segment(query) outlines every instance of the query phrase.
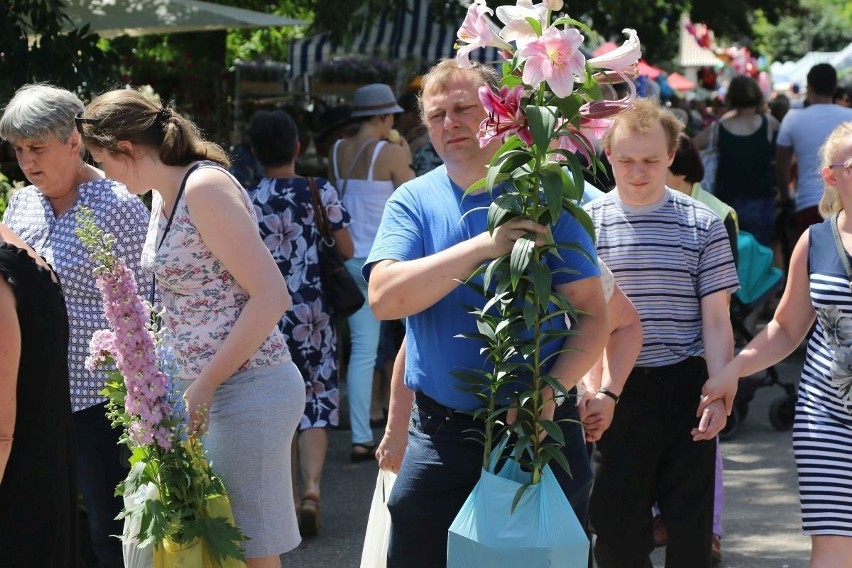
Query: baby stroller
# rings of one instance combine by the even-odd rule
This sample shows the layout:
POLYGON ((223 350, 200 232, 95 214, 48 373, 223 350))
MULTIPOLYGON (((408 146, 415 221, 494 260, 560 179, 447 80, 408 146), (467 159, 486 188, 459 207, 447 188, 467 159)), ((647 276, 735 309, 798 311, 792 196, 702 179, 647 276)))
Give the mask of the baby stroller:
MULTIPOLYGON (((746 343, 752 339, 754 335, 752 322, 763 307, 767 299, 775 293, 783 283, 783 272, 773 265, 773 251, 756 241, 752 235, 740 230, 737 239, 738 259, 737 270, 740 282, 740 290, 733 295, 731 303, 731 322, 736 338, 746 343)), ((741 379, 732 410, 725 427, 720 434, 720 439, 725 440, 732 438, 738 429, 740 422, 747 417, 750 402, 759 388, 769 386, 780 386, 786 393, 772 402, 769 412, 769 420, 773 427, 781 432, 792 428, 796 401, 796 385, 780 381, 778 371, 774 366, 768 368, 763 376, 741 379)))

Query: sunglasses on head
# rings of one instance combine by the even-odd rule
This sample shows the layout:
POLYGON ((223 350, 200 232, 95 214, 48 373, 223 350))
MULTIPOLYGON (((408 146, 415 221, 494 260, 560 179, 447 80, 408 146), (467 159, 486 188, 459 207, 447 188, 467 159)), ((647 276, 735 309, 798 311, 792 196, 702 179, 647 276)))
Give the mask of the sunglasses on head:
POLYGON ((79 133, 83 135, 83 125, 89 124, 95 126, 101 122, 101 119, 84 118, 82 110, 75 115, 74 119, 76 128, 79 133))

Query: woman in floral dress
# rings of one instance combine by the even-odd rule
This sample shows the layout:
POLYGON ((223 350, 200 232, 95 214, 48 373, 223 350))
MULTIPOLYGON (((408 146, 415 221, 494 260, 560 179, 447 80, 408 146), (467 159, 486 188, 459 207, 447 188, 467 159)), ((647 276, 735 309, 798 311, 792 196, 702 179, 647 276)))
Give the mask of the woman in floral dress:
MULTIPOLYGON (((734 382, 781 360, 798 347, 816 320, 816 327, 810 336, 798 391, 792 443, 797 465, 804 533, 812 538, 810 568, 847 567, 852 557, 852 452, 849 442, 852 437, 852 280, 850 252, 852 248, 852 220, 847 212, 852 202, 852 122, 845 122, 834 130, 823 145, 821 174, 826 186, 818 208, 825 221, 811 226, 800 238, 793 252, 786 288, 772 321, 726 366, 707 381, 700 413, 705 402, 717 398, 734 382)), ((729 412, 732 401, 726 400, 729 412)))
POLYGON ((302 178, 295 173, 295 160, 299 153, 298 130, 292 118, 283 111, 258 111, 253 117, 249 127, 250 141, 254 154, 264 167, 265 176, 250 193, 257 213, 261 235, 285 278, 293 301, 293 307, 285 313, 279 325, 288 342, 291 355, 305 380, 306 396, 305 411, 297 432, 297 451, 303 489, 302 497, 297 509, 301 534, 305 536, 315 535, 319 527, 320 484, 327 446, 327 427, 338 425, 338 370, 337 337, 333 321, 329 315, 320 283, 318 248, 321 238, 315 216, 312 181, 329 220, 337 251, 345 260, 352 256, 354 247, 348 231, 349 215, 340 203, 337 192, 324 178, 302 178))

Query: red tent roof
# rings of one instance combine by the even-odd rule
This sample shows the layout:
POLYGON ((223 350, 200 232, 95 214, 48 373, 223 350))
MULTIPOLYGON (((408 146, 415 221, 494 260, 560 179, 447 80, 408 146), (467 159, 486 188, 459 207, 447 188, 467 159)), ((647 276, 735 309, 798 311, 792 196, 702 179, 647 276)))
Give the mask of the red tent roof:
POLYGON ((662 70, 640 59, 638 63, 638 74, 646 76, 650 79, 655 79, 661 74, 662 70))
POLYGON ((684 76, 678 73, 674 72, 667 77, 668 84, 674 89, 679 91, 683 91, 690 90, 696 87, 696 84, 684 76))

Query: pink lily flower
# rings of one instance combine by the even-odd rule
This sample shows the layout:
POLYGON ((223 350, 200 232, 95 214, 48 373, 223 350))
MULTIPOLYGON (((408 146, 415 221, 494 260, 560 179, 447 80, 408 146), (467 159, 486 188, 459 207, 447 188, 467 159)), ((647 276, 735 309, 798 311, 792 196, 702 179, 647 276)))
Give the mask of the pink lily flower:
POLYGON ((545 80, 552 91, 557 97, 566 97, 572 94, 575 81, 585 73, 585 56, 578 50, 584 39, 582 34, 575 28, 561 29, 554 27, 549 27, 541 37, 531 42, 519 51, 519 55, 527 58, 524 64, 522 79, 525 83, 536 88, 545 80))
POLYGON ((490 86, 484 85, 478 89, 479 98, 489 116, 481 122, 478 136, 480 147, 485 148, 495 137, 504 140, 509 135, 517 133, 520 139, 530 146, 533 142, 532 137, 525 114, 520 106, 521 99, 525 90, 521 84, 511 88, 506 86, 502 87, 495 93, 490 86))
POLYGON ((629 88, 629 93, 621 99, 617 100, 596 100, 583 104, 577 112, 583 119, 603 119, 612 117, 632 107, 637 94, 636 88, 634 83, 626 77, 622 77, 629 88))
POLYGON ((538 21, 543 31, 548 25, 547 16, 548 8, 546 4, 542 3, 534 5, 531 0, 517 0, 516 6, 497 6, 496 11, 496 16, 505 25, 501 32, 501 36, 507 41, 515 41, 519 49, 523 48, 530 42, 537 39, 538 35, 526 18, 531 18, 538 21))
POLYGON ((630 70, 633 69, 633 75, 635 72, 636 66, 641 55, 641 51, 639 39, 636 31, 632 29, 627 28, 622 31, 628 35, 628 39, 619 47, 600 56, 592 58, 588 62, 591 68, 596 68, 609 69, 627 74, 631 74, 630 70))
POLYGON ((571 124, 567 124, 563 134, 556 139, 555 144, 555 148, 563 149, 575 153, 579 153, 590 162, 590 156, 589 151, 594 148, 593 143, 603 138, 607 131, 611 128, 613 121, 606 119, 597 119, 581 118, 580 126, 579 130, 571 124))
POLYGON ((465 19, 457 33, 457 37, 461 45, 457 44, 456 61, 461 68, 468 69, 472 67, 469 58, 469 52, 482 47, 491 46, 497 47, 504 51, 513 52, 513 47, 505 41, 490 27, 486 14, 493 14, 492 10, 485 5, 485 0, 477 0, 469 5, 465 19))

